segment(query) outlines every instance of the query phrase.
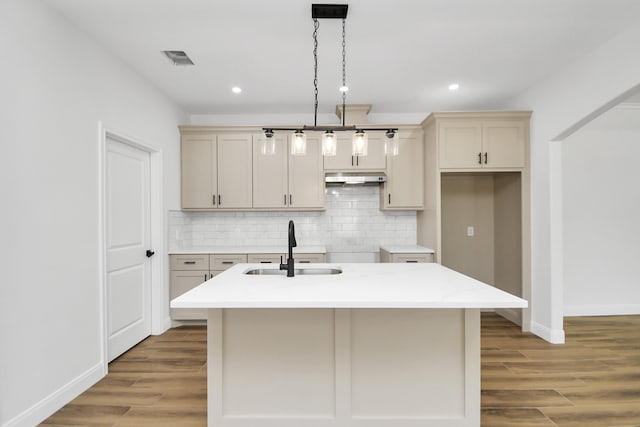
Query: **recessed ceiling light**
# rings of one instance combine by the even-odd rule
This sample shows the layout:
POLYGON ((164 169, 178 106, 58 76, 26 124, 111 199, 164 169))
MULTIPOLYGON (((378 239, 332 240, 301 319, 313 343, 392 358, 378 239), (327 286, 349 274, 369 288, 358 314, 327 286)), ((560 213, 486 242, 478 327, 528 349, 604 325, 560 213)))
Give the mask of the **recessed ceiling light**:
POLYGON ((174 65, 179 65, 183 66, 188 65, 194 65, 193 61, 192 61, 184 51, 161 51, 174 65))
POLYGON ((240 87, 236 86, 235 85, 232 89, 232 92, 238 94, 242 92, 242 89, 240 87))
POLYGON ((451 91, 455 91, 459 89, 459 84, 457 83, 453 83, 449 85, 448 88, 451 91))

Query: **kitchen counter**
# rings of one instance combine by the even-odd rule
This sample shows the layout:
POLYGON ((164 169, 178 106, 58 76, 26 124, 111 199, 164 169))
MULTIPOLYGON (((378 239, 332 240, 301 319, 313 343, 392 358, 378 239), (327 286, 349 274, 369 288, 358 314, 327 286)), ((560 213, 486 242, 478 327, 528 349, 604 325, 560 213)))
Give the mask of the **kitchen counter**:
POLYGON ((335 275, 299 275, 295 277, 243 274, 250 269, 266 267, 260 264, 239 264, 173 300, 171 307, 202 307, 207 309, 208 426, 215 427, 480 427, 480 308, 527 307, 526 301, 437 264, 391 264, 304 264, 297 268, 341 268, 343 273, 335 275))
POLYGON ((334 275, 298 275, 292 278, 278 275, 248 275, 243 272, 253 269, 278 268, 274 266, 266 267, 260 264, 238 264, 173 300, 171 304, 172 308, 519 308, 526 307, 526 301, 435 263, 415 264, 369 263, 353 263, 349 264, 313 264, 297 265, 298 268, 340 268, 343 273, 334 275))
MULTIPOLYGON (((187 249, 170 250, 168 254, 172 255, 205 254, 276 254, 285 253, 288 251, 286 244, 282 246, 232 246, 194 247, 187 249)), ((317 253, 322 254, 326 254, 326 247, 322 246, 301 246, 294 249, 295 253, 306 254, 312 254, 317 253)))

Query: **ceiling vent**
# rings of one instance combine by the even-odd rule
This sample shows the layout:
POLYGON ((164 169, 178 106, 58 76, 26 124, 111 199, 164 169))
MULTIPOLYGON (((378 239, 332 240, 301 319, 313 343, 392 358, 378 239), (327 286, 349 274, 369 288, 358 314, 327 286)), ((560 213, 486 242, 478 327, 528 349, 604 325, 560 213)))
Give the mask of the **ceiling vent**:
POLYGON ((174 65, 179 66, 183 66, 194 65, 193 61, 192 61, 184 51, 161 51, 174 65))

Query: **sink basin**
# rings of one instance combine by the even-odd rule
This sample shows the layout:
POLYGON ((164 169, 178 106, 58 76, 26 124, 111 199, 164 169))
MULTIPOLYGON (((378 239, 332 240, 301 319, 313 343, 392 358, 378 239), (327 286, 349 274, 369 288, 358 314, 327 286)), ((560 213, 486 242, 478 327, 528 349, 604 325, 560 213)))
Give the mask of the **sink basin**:
MULTIPOLYGON (((294 275, 330 275, 341 274, 342 270, 339 268, 296 268, 294 271, 294 275)), ((244 274, 251 275, 287 275, 287 270, 271 269, 251 269, 244 272, 244 274)))

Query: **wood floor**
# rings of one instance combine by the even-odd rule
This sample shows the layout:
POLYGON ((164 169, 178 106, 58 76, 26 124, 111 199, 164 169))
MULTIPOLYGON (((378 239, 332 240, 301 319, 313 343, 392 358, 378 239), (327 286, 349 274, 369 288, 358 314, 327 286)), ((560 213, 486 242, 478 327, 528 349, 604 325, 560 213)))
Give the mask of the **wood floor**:
MULTIPOLYGON (((482 427, 558 426, 563 427, 640 427, 640 316, 594 317, 570 318, 565 320, 566 345, 552 345, 534 336, 521 333, 518 327, 492 313, 482 313, 482 427)), ((206 426, 206 332, 204 327, 182 327, 171 330, 160 336, 150 337, 110 364, 108 376, 45 421, 42 426, 206 426)))

